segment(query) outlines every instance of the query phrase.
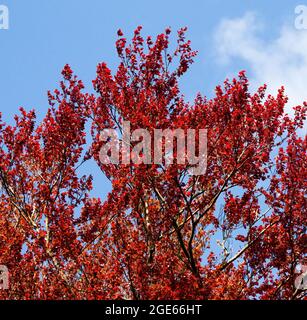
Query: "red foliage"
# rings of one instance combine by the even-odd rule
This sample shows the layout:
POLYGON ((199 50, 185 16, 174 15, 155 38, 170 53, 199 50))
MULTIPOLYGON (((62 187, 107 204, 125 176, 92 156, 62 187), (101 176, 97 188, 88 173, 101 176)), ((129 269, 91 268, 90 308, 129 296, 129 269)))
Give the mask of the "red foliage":
POLYGON ((0 264, 6 265, 10 272, 10 289, 0 291, 0 299, 286 299, 302 297, 294 286, 296 264, 303 263, 306 256, 306 212, 307 162, 306 150, 307 138, 298 137, 297 130, 303 127, 307 106, 296 107, 295 119, 291 119, 283 113, 287 100, 282 87, 276 98, 265 95, 265 86, 252 95, 248 89, 248 81, 243 71, 234 80, 216 88, 216 97, 209 100, 199 94, 191 105, 185 101, 179 90, 179 79, 188 69, 196 55, 185 38, 185 28, 178 32, 177 46, 172 53, 169 48, 170 28, 153 40, 149 37, 144 40, 138 27, 129 46, 120 29, 116 48, 121 62, 114 76, 104 62, 98 65, 96 78, 93 82, 97 95, 83 93, 84 86, 74 75, 69 66, 65 66, 59 90, 49 94, 50 109, 42 122, 36 126, 34 110, 27 113, 23 108, 13 127, 0 122, 0 264), (129 120, 132 128, 159 128, 208 129, 208 165, 206 174, 201 176, 189 176, 186 166, 174 164, 169 166, 137 164, 102 165, 99 160, 99 134, 103 128, 121 129, 122 120, 129 120), (105 201, 91 197, 89 193, 92 188, 91 177, 79 177, 77 168, 92 157, 112 183, 112 190, 105 201), (93 142, 88 151, 85 124, 90 122, 93 142), (220 239, 218 248, 215 239, 220 239))

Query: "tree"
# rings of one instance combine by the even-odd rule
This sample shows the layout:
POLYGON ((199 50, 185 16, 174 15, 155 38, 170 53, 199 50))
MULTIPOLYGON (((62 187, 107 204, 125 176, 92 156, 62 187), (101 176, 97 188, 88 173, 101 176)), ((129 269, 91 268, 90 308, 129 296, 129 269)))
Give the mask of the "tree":
MULTIPOLYGON (((186 102, 179 89, 180 78, 185 74, 196 55, 185 37, 185 29, 179 29, 176 48, 172 52, 169 46, 171 30, 167 29, 154 40, 149 36, 145 41, 138 26, 129 45, 119 29, 116 45, 120 63, 114 76, 104 62, 98 65, 96 78, 93 83, 96 94, 84 93, 84 86, 67 64, 62 71, 63 79, 58 90, 48 93, 50 107, 42 122, 36 125, 35 112, 21 109, 13 127, 0 122, 0 181, 1 185, 0 228, 0 264, 8 266, 10 274, 10 289, 0 291, 1 299, 279 299, 299 299, 304 297, 304 291, 295 289, 296 265, 306 263, 306 197, 307 175, 306 138, 298 134, 306 119, 307 104, 295 107, 295 116, 291 118, 283 112, 287 100, 282 87, 276 97, 266 94, 266 87, 262 86, 253 94, 249 92, 249 84, 244 72, 232 81, 226 80, 224 85, 216 88, 215 97, 210 100, 198 93, 193 103, 186 102), (100 138, 101 130, 114 127, 121 134, 123 120, 130 121, 131 129, 144 128, 152 132, 153 128, 168 129, 207 129, 207 169, 204 175, 189 175, 189 164, 102 164, 99 158, 99 151, 103 144, 100 138), (92 158, 112 183, 112 190, 105 200, 91 196, 92 176, 79 176, 78 167, 92 158), (92 142, 87 135, 86 124, 90 123, 92 142)), ((174 157, 178 156, 175 148, 174 157)))

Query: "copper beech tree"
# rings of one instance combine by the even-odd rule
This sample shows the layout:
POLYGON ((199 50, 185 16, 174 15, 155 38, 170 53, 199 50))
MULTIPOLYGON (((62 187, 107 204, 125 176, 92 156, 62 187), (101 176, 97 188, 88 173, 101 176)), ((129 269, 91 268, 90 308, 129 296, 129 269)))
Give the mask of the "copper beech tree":
POLYGON ((294 117, 287 116, 284 109, 287 100, 282 87, 275 97, 266 94, 266 86, 261 87, 254 93, 250 93, 248 81, 244 73, 216 88, 214 98, 210 99, 198 94, 193 103, 186 102, 179 88, 179 80, 188 69, 196 55, 185 37, 185 29, 180 29, 173 51, 169 46, 171 31, 167 29, 155 39, 142 37, 139 26, 135 31, 132 41, 128 43, 119 29, 116 47, 120 62, 117 70, 113 75, 105 63, 98 64, 96 78, 93 83, 96 94, 84 93, 84 86, 67 64, 62 71, 63 79, 58 90, 48 93, 50 107, 44 119, 39 124, 35 119, 35 111, 26 112, 23 108, 15 118, 15 126, 0 123, 0 264, 8 267, 10 279, 8 290, 0 290, 0 299, 304 299, 304 291, 295 285, 297 266, 306 263, 306 198, 307 176, 306 136, 302 137, 307 104, 294 107, 294 117), (102 164, 98 156, 102 143, 98 137, 104 128, 113 128, 121 132, 123 120, 130 121, 131 128, 160 129, 207 129, 207 169, 204 175, 189 175, 188 164, 121 164, 102 164), (91 197, 92 176, 80 176, 78 169, 86 162, 94 160, 113 186, 106 199, 91 197))

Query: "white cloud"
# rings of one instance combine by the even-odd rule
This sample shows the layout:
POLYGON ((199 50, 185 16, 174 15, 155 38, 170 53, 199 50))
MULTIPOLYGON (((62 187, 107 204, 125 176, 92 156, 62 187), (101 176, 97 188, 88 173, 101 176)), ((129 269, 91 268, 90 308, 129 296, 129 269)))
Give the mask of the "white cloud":
POLYGON ((224 19, 219 25, 216 31, 215 39, 218 61, 221 63, 228 63, 237 58, 241 59, 247 62, 248 69, 252 72, 250 81, 253 89, 265 83, 268 85, 268 92, 276 95, 278 89, 283 85, 289 98, 286 111, 292 114, 292 106, 302 104, 303 101, 307 101, 307 30, 296 30, 294 25, 285 25, 281 27, 278 37, 269 42, 261 38, 261 32, 269 32, 253 12, 248 12, 243 17, 235 19, 224 19))

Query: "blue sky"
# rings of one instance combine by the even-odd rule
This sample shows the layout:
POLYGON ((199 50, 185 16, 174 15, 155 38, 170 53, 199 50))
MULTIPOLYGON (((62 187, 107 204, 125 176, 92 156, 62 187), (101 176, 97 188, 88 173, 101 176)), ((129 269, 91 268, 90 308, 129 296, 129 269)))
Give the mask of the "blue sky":
MULTIPOLYGON (((294 25, 295 16, 294 9, 298 4, 307 4, 307 0, 295 1, 290 0, 280 1, 247 0, 243 1, 210 0, 170 1, 108 1, 90 0, 86 1, 74 0, 0 0, 0 4, 8 5, 9 10, 10 26, 9 30, 0 30, 0 110, 5 121, 10 122, 20 106, 30 109, 35 108, 40 118, 44 115, 48 107, 46 95, 47 90, 56 88, 59 80, 62 67, 68 62, 88 88, 94 76, 97 63, 104 61, 114 70, 118 62, 114 45, 117 30, 121 28, 127 36, 131 35, 136 26, 142 25, 144 34, 156 35, 169 26, 176 30, 183 26, 189 27, 188 36, 191 40, 193 48, 200 52, 189 74, 183 80, 183 92, 189 100, 199 91, 211 97, 214 86, 220 83, 228 76, 235 76, 240 69, 246 69, 252 81, 252 88, 264 82, 270 82, 272 93, 282 84, 289 86, 289 95, 294 103, 300 103, 305 96, 304 84, 307 78, 307 30, 295 30, 294 25)), ((106 180, 100 180, 94 182, 104 193, 107 189, 106 180)), ((84 171, 97 171, 93 164, 84 171)))

